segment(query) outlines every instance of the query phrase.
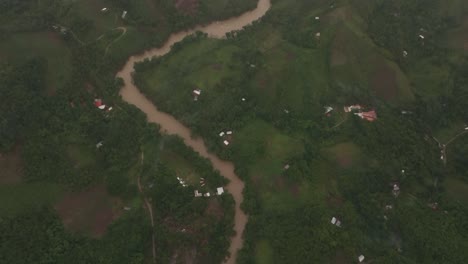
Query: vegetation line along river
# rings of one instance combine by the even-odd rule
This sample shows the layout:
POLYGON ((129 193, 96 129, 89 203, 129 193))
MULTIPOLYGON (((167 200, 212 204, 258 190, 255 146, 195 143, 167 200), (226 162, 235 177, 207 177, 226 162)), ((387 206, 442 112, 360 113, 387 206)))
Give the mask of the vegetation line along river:
POLYGON ((156 56, 162 56, 166 54, 170 51, 172 45, 180 41, 185 37, 197 31, 201 31, 207 33, 210 37, 217 38, 223 38, 227 32, 235 30, 241 30, 244 26, 248 25, 262 17, 268 10, 271 5, 270 0, 259 0, 257 8, 241 15, 224 21, 217 21, 205 26, 199 26, 187 31, 172 34, 162 47, 149 50, 140 55, 131 56, 117 76, 124 80, 124 85, 120 92, 123 99, 127 102, 136 106, 148 116, 148 121, 158 123, 164 133, 175 134, 183 138, 185 144, 191 147, 202 156, 210 160, 214 168, 220 171, 222 175, 230 180, 227 189, 233 196, 235 201, 235 227, 236 235, 232 238, 229 250, 231 256, 226 263, 236 263, 237 252, 242 246, 242 236, 247 220, 247 215, 239 208, 243 200, 242 191, 243 193, 244 184, 234 172, 234 167, 233 163, 222 160, 212 153, 209 153, 202 138, 195 139, 191 137, 190 129, 186 127, 172 116, 166 113, 159 111, 155 105, 142 94, 132 82, 132 74, 135 64, 149 58, 156 56))

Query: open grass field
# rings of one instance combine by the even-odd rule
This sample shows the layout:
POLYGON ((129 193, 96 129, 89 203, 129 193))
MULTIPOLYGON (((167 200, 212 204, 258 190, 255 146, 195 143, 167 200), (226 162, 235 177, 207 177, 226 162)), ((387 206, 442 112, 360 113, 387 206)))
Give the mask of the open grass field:
POLYGON ((460 179, 458 179, 454 177, 450 177, 444 180, 444 187, 446 188, 448 196, 467 207, 468 205, 468 183, 460 179))
POLYGON ((0 43, 0 59, 3 58, 7 60, 22 61, 34 57, 39 56, 47 59, 48 66, 47 73, 47 77, 48 93, 52 93, 56 90, 64 86, 70 77, 71 71, 71 53, 64 42, 58 34, 51 32, 37 32, 33 33, 18 33, 13 35, 0 43))
POLYGON ((256 246, 255 261, 256 264, 267 264, 274 263, 274 259, 273 248, 272 248, 267 240, 263 240, 258 242, 256 246))
POLYGON ((7 153, 0 153, 0 185, 5 184, 14 184, 20 182, 23 174, 23 166, 21 156, 21 146, 16 146, 11 152, 7 153))
POLYGON ((331 48, 330 64, 333 84, 341 90, 337 94, 350 94, 357 93, 352 90, 362 90, 361 94, 369 93, 374 94, 381 99, 390 102, 395 102, 409 100, 413 99, 413 93, 409 82, 406 76, 398 66, 393 62, 387 59, 385 54, 378 48, 373 43, 368 37, 363 37, 358 29, 346 26, 341 26, 336 32, 331 48))
POLYGON ((176 172, 177 176, 181 178, 185 181, 190 185, 196 187, 200 187, 200 180, 201 176, 196 172, 195 166, 191 162, 175 152, 170 150, 163 150, 161 154, 161 160, 176 172))
POLYGON ((340 143, 331 147, 326 150, 326 155, 331 155, 333 160, 342 168, 349 168, 353 166, 357 162, 361 159, 362 153, 358 146, 351 142, 346 142, 344 143, 340 143))
POLYGON ((70 193, 66 195, 61 199, 55 203, 55 208, 60 216, 65 226, 70 230, 74 232, 84 233, 94 237, 98 237, 104 234, 108 225, 122 213, 122 206, 119 200, 108 195, 104 186, 95 186, 77 193, 70 193))
POLYGON ((208 92, 224 77, 235 74, 235 64, 233 70, 231 63, 233 53, 240 50, 234 46, 224 46, 220 45, 220 41, 211 39, 205 39, 188 45, 183 50, 171 54, 169 59, 164 59, 161 64, 153 70, 144 73, 144 78, 148 86, 160 92, 167 92, 171 91, 177 93, 183 92, 189 94, 196 87, 208 92), (187 87, 175 87, 176 81, 186 83, 187 87), (178 80, 173 79, 175 74, 178 78, 178 80))
POLYGON ((50 205, 60 199, 64 192, 63 186, 46 183, 20 183, 18 184, 5 184, 0 185, 0 216, 13 216, 17 214, 50 205))

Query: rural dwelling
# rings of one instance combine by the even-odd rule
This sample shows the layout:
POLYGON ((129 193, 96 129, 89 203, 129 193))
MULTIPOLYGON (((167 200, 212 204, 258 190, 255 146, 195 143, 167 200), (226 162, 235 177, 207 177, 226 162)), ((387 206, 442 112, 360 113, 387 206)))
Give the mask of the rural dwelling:
POLYGON ((333 107, 327 106, 323 108, 325 108, 325 115, 327 115, 333 111, 334 110, 333 107))
POLYGON ((361 254, 358 258, 358 259, 360 263, 364 261, 365 257, 362 255, 361 254))
POLYGON ((199 89, 194 89, 193 92, 194 101, 197 101, 199 96, 201 95, 201 90, 199 89))
POLYGON ((219 133, 219 136, 222 137, 225 135, 225 132, 223 131, 219 133))
POLYGON ((101 12, 103 12, 103 13, 108 11, 108 8, 103 8, 102 7, 101 12))
POLYGON ((337 226, 340 227, 341 227, 341 221, 335 217, 332 217, 331 222, 332 224, 337 226))
POLYGON ((217 190, 217 195, 221 195, 225 192, 224 191, 223 187, 218 187, 217 190))
POLYGON ((123 11, 121 18, 124 19, 125 19, 126 15, 127 15, 127 11, 123 11))
POLYGON ((288 170, 290 167, 289 163, 288 165, 287 163, 283 168, 284 170, 288 170))
POLYGON ((196 197, 200 197, 204 195, 203 194, 198 192, 198 190, 195 190, 194 192, 194 196, 196 197))
POLYGON ((358 116, 361 118, 371 122, 375 121, 377 118, 377 116, 375 110, 370 110, 372 111, 356 113, 354 114, 358 116))
POLYGON ((232 135, 234 133, 231 131, 227 131, 226 134, 228 135, 232 135))
POLYGON ((225 140, 223 141, 224 145, 228 146, 230 144, 229 141, 225 140))
POLYGON ((208 192, 209 193, 205 193, 204 196, 206 197, 210 197, 210 193, 208 192))
POLYGON ((103 142, 102 141, 96 144, 96 148, 98 149, 103 146, 103 142))
POLYGON ((242 98, 242 101, 245 102, 247 100, 244 98, 242 98))
POLYGON ((102 110, 104 110, 106 107, 106 105, 104 105, 101 99, 95 99, 94 101, 94 105, 98 108, 102 110))
POLYGON ((348 113, 349 112, 356 110, 361 110, 363 107, 359 105, 353 105, 349 106, 345 106, 344 108, 344 111, 348 113))

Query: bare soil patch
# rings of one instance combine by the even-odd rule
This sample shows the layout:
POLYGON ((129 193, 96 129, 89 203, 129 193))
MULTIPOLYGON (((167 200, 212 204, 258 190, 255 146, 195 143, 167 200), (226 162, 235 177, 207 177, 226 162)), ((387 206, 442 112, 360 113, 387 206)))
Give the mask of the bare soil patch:
POLYGON ((11 152, 7 153, 0 153, 0 184, 12 184, 21 182, 21 180, 23 173, 23 165, 21 157, 21 147, 16 145, 11 152))
POLYGON ((208 203, 208 205, 205 211, 205 214, 214 216, 217 220, 219 220, 224 216, 224 212, 222 207, 217 199, 210 199, 208 203))
POLYGON ((174 0, 175 2, 175 7, 180 11, 187 14, 194 14, 197 12, 199 4, 199 0, 174 0))
POLYGON ((389 67, 386 63, 382 61, 378 61, 373 65, 376 65, 376 70, 374 74, 370 78, 371 87, 375 92, 377 96, 385 100, 391 100, 395 99, 398 95, 398 88, 397 77, 395 71, 389 67))
POLYGON ((66 228, 76 232, 83 232, 89 234, 94 237, 99 237, 103 235, 110 223, 118 217, 121 213, 119 200, 108 195, 104 186, 94 186, 84 191, 75 193, 71 193, 67 195, 59 202, 54 206, 60 216, 66 228))

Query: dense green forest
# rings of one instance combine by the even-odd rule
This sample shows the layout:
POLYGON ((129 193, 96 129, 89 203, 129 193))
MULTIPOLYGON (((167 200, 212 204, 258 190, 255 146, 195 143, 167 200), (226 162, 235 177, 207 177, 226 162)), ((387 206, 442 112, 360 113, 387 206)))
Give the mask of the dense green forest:
MULTIPOLYGON (((134 82, 160 109, 173 115, 204 140, 210 151, 235 164, 236 172, 245 182, 243 210, 250 215, 237 263, 358 263, 360 254, 369 263, 465 263, 468 256, 468 137, 465 133, 468 122, 468 4, 461 0, 272 0, 272 7, 261 20, 219 41, 199 32, 174 45, 170 54, 137 64, 134 82), (370 122, 342 109, 357 104, 377 112, 377 120, 370 122), (203 90, 197 101, 191 96, 194 89, 203 90), (233 135, 220 137, 220 131, 233 131, 233 135), (340 220, 340 226, 331 223, 332 218, 340 220)), ((197 1, 147 0, 5 0, 0 2, 0 231, 0 263, 202 263, 221 263, 227 254, 234 222, 234 200, 228 193, 213 197, 194 197, 194 190, 208 192, 228 183, 208 161, 186 146, 179 137, 160 134, 158 125, 150 124, 139 109, 124 102, 118 94, 123 83, 114 75, 129 56, 151 47, 161 46, 171 33, 240 14, 255 7, 257 0, 201 0, 197 1), (149 201, 155 216, 153 229, 145 201, 149 201), (97 98, 106 105, 106 111, 96 108, 97 98), (152 255, 152 234, 155 238, 155 260, 152 255), (189 186, 183 186, 176 177, 182 177, 189 186)))

